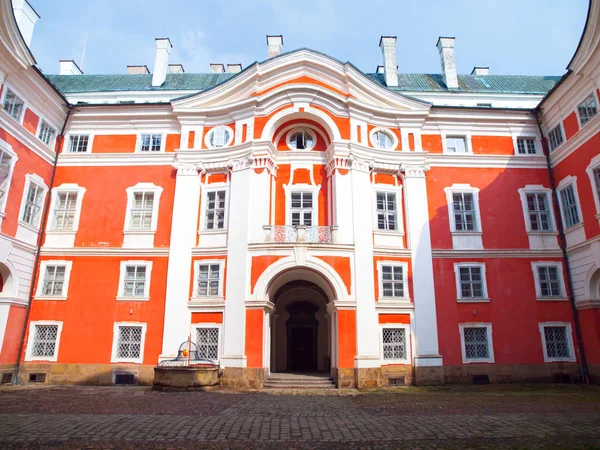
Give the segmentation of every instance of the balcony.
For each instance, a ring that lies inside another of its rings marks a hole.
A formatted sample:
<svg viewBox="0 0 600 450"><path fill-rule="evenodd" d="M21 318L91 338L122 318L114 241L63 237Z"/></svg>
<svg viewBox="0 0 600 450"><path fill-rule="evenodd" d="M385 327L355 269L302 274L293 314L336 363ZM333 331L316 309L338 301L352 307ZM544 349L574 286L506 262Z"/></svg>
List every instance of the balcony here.
<svg viewBox="0 0 600 450"><path fill-rule="evenodd" d="M337 226L320 226L288 225L283 226L277 225L274 226L266 225L262 227L265 231L265 242L280 243L318 243L331 244L336 242L336 238Z"/></svg>

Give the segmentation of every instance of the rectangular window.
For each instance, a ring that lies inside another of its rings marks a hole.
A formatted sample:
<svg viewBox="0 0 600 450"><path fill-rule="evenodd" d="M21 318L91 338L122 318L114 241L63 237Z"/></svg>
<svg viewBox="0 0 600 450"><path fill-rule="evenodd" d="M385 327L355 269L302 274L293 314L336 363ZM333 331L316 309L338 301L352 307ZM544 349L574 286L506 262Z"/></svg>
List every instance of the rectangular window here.
<svg viewBox="0 0 600 450"><path fill-rule="evenodd" d="M596 115L598 111L597 106L596 100L594 94L592 93L581 103L578 105L578 109L580 121L581 125L583 125Z"/></svg>
<svg viewBox="0 0 600 450"><path fill-rule="evenodd" d="M23 112L24 106L24 101L20 98L11 90L7 88L7 91L4 99L3 108L10 116L19 121L20 121Z"/></svg>
<svg viewBox="0 0 600 450"><path fill-rule="evenodd" d="M147 230L151 229L153 212L154 192L134 192L133 197L133 203L131 206L131 228L138 230Z"/></svg>
<svg viewBox="0 0 600 450"><path fill-rule="evenodd" d="M595 187L596 192L599 200L600 202L600 166L593 169L593 176Z"/></svg>
<svg viewBox="0 0 600 450"><path fill-rule="evenodd" d="M570 347L567 334L567 326L543 326L543 332L546 354L548 359L570 359L571 357Z"/></svg>
<svg viewBox="0 0 600 450"><path fill-rule="evenodd" d="M541 193L527 193L526 196L528 214L530 225L532 231L547 231L551 230L551 225L550 206L547 194L543 192Z"/></svg>
<svg viewBox="0 0 600 450"><path fill-rule="evenodd" d="M4 150L0 150L0 207L4 204L10 185L11 174L12 170L13 162L13 156Z"/></svg>
<svg viewBox="0 0 600 450"><path fill-rule="evenodd" d="M446 137L446 147L448 153L467 153L466 140L464 136L455 136L451 137Z"/></svg>
<svg viewBox="0 0 600 450"><path fill-rule="evenodd" d="M45 272L43 282L42 294L46 296L63 296L63 289L65 281L66 267L64 266L48 265Z"/></svg>
<svg viewBox="0 0 600 450"><path fill-rule="evenodd" d="M574 188L573 184L570 184L564 188L560 190L560 199L566 228L569 228L580 223L579 213L577 204L575 196Z"/></svg>
<svg viewBox="0 0 600 450"><path fill-rule="evenodd" d="M291 224L296 226L299 225L312 226L313 206L313 194L310 192L293 192L291 195Z"/></svg>
<svg viewBox="0 0 600 450"><path fill-rule="evenodd" d="M542 297L558 297L562 295L561 284L559 272L559 268L556 266L537 266L539 285L539 291Z"/></svg>
<svg viewBox="0 0 600 450"><path fill-rule="evenodd" d="M50 146L53 142L56 135L56 130L49 125L46 121L42 119L38 136L41 141Z"/></svg>
<svg viewBox="0 0 600 450"><path fill-rule="evenodd" d="M486 360L486 361L490 359L490 351L488 339L488 327L464 327L462 330L463 332L465 360L469 361Z"/></svg>
<svg viewBox="0 0 600 450"><path fill-rule="evenodd" d="M406 328L386 328L388 327L382 329L383 360L407 360L407 343Z"/></svg>
<svg viewBox="0 0 600 450"><path fill-rule="evenodd" d="M521 154L536 154L535 138L517 138L517 145L518 153Z"/></svg>
<svg viewBox="0 0 600 450"><path fill-rule="evenodd" d="M69 141L68 152L87 152L88 148L89 140L89 135L70 135Z"/></svg>
<svg viewBox="0 0 600 450"><path fill-rule="evenodd" d="M141 134L141 142L140 151L160 151L162 144L162 134Z"/></svg>
<svg viewBox="0 0 600 450"><path fill-rule="evenodd" d="M58 325L34 325L33 333L34 333L31 349L31 357L40 358L54 358L56 352L58 333Z"/></svg>
<svg viewBox="0 0 600 450"><path fill-rule="evenodd" d="M381 273L381 279L382 297L404 297L404 270L403 266L395 265L383 265L380 267Z"/></svg>
<svg viewBox="0 0 600 450"><path fill-rule="evenodd" d="M21 220L30 225L36 226L38 225L43 202L44 193L44 189L40 186L33 182L30 182L25 200L25 203Z"/></svg>
<svg viewBox="0 0 600 450"><path fill-rule="evenodd" d="M397 218L396 197L396 193L384 192L378 192L376 195L377 206L376 210L377 216L377 225L379 230L385 230L392 231L397 230Z"/></svg>
<svg viewBox="0 0 600 450"><path fill-rule="evenodd" d="M116 358L125 360L140 359L141 357L142 333L142 326L118 326L118 333L116 353Z"/></svg>
<svg viewBox="0 0 600 450"><path fill-rule="evenodd" d="M220 291L220 264L200 264L198 267L197 294L198 297L218 296Z"/></svg>
<svg viewBox="0 0 600 450"><path fill-rule="evenodd" d="M461 266L459 269L459 291L460 295L459 298L483 298L485 293L484 288L484 282L482 274L482 267L478 266Z"/></svg>
<svg viewBox="0 0 600 450"><path fill-rule="evenodd" d="M144 297L145 295L147 279L147 266L125 266L125 276L123 290L123 296L132 297Z"/></svg>
<svg viewBox="0 0 600 450"><path fill-rule="evenodd" d="M476 221L476 212L474 202L474 193L461 193L455 192L453 195L453 208L455 228L456 231L475 231L477 226Z"/></svg>
<svg viewBox="0 0 600 450"><path fill-rule="evenodd" d="M200 328L196 328L196 343L198 347L198 358L214 361L219 360L219 353L218 349L219 341L219 328Z"/></svg>
<svg viewBox="0 0 600 450"><path fill-rule="evenodd" d="M555 127L548 133L548 137L550 148L553 151L559 146L562 144L563 140L562 130L560 124Z"/></svg>
<svg viewBox="0 0 600 450"><path fill-rule="evenodd" d="M56 199L56 204L54 210L54 229L61 230L72 230L73 228L76 210L78 192L58 192Z"/></svg>
<svg viewBox="0 0 600 450"><path fill-rule="evenodd" d="M223 229L224 225L225 207L226 191L212 191L207 193L206 220L206 229L210 230L217 229Z"/></svg>

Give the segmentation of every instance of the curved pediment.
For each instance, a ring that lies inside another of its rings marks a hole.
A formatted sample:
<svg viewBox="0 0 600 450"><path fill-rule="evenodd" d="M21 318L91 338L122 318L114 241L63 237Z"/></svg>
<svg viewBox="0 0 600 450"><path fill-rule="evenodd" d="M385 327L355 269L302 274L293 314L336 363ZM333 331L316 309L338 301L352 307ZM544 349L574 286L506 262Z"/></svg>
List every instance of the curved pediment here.
<svg viewBox="0 0 600 450"><path fill-rule="evenodd" d="M0 49L5 63L9 64L12 67L4 67L5 71L24 69L36 63L21 34L15 19L11 0L0 0L0 39L1 45Z"/></svg>

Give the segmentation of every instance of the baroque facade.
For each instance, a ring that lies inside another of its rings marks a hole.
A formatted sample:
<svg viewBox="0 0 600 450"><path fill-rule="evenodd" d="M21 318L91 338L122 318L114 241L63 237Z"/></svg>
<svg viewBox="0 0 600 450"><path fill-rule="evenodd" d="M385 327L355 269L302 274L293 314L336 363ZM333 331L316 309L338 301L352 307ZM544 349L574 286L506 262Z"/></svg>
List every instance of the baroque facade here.
<svg viewBox="0 0 600 450"><path fill-rule="evenodd" d="M0 368L4 381L111 384L131 374L138 383L151 383L156 363L176 357L179 346L189 338L198 345L202 357L219 364L221 387L262 387L273 373L303 371L330 373L339 387L371 387L402 383L424 384L579 379L600 377L600 204L598 2L592 0L582 39L564 77L490 75L487 68L475 67L470 75L457 75L453 38L442 37L436 42L441 62L441 75L398 74L395 36L381 36L382 66L370 74L310 49L282 53L283 36L267 36L268 59L248 66L213 64L210 73L185 73L181 65L169 63L170 39L157 39L153 73L144 66L129 66L123 75L84 75L73 61L60 61L60 75L42 75L28 47L38 15L25 0L1 0L0 21L0 221L0 345Z"/></svg>

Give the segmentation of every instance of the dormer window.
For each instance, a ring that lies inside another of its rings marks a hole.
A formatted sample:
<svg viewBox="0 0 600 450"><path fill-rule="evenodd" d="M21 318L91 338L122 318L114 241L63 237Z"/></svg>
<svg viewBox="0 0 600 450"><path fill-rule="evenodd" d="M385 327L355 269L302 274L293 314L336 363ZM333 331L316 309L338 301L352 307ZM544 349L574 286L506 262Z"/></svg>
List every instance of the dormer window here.
<svg viewBox="0 0 600 450"><path fill-rule="evenodd" d="M287 143L289 148L293 150L309 150L313 148L316 142L316 138L313 133L305 129L291 131L288 135Z"/></svg>
<svg viewBox="0 0 600 450"><path fill-rule="evenodd" d="M212 129L208 132L206 140L207 147L212 148L217 148L224 147L230 145L233 138L233 134L230 128L225 126L220 126Z"/></svg>

